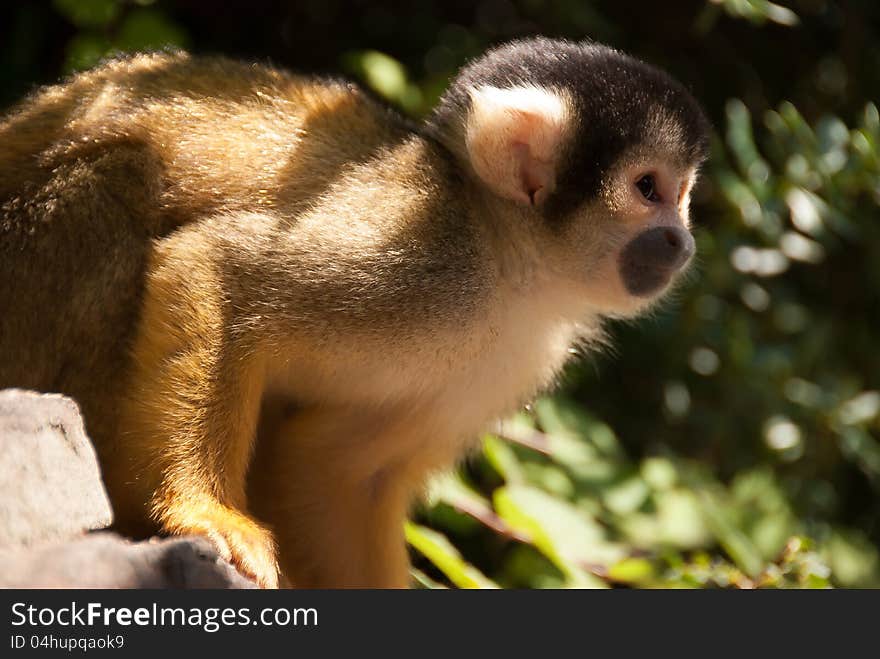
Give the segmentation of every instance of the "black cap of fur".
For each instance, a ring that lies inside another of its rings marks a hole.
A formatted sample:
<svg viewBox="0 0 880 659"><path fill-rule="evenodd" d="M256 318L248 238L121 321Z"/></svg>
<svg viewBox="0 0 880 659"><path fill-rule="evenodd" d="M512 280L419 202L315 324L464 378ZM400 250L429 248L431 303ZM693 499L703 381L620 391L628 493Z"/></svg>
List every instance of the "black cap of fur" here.
<svg viewBox="0 0 880 659"><path fill-rule="evenodd" d="M566 89L576 107L575 133L560 163L556 191L547 199L548 214L562 215L597 195L609 170L628 150L642 146L649 150L660 150L684 164L698 164L706 158L708 145L708 123L698 103L682 85L663 71L604 45L587 42L578 43L546 38L533 38L508 43L492 50L464 67L452 83L428 122L429 133L444 142L463 139L461 121L467 114L470 102L469 90L481 86L507 88L522 85ZM677 126L677 131L656 129L661 117Z"/></svg>

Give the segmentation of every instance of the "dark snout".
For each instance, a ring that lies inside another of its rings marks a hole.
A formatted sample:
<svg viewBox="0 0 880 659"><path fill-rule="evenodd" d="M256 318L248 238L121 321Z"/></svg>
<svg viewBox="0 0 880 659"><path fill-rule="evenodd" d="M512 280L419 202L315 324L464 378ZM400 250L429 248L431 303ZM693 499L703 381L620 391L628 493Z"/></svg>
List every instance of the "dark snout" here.
<svg viewBox="0 0 880 659"><path fill-rule="evenodd" d="M694 239L687 230L679 226L660 226L646 230L638 235L625 246L621 254L619 267L622 280L627 289L632 295L647 296L656 292L667 284L673 275L687 263L695 251Z"/></svg>

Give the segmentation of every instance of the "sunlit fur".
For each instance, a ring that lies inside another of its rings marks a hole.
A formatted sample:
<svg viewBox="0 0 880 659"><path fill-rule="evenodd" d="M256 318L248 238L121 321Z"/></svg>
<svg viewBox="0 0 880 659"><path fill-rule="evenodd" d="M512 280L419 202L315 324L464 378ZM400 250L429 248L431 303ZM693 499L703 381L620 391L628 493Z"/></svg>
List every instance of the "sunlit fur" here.
<svg viewBox="0 0 880 659"><path fill-rule="evenodd" d="M416 128L348 83L298 77L267 67L163 53L118 60L34 94L0 123L0 384L66 392L79 400L97 447L120 529L132 534L199 533L212 539L222 554L265 586L277 586L279 575L298 586L406 586L408 564L400 524L430 472L450 466L484 427L553 383L574 346L598 341L602 316L631 313L649 303L620 293L613 256L638 228L655 220L612 182L641 158L679 178L696 167L696 142L687 112L669 115L687 139L671 134L658 143L635 140L602 171L601 185L577 197L570 166L582 165L584 93L537 66L523 92L499 79L471 85L467 68L424 128ZM471 162L465 136L471 127L476 149L506 148L492 128L526 141L527 155L552 164L536 175L551 183L541 196L504 195L522 189L507 163ZM531 51L577 57L585 68L610 55L596 45L525 41L511 46L525 64ZM514 126L525 115L529 130Z"/></svg>

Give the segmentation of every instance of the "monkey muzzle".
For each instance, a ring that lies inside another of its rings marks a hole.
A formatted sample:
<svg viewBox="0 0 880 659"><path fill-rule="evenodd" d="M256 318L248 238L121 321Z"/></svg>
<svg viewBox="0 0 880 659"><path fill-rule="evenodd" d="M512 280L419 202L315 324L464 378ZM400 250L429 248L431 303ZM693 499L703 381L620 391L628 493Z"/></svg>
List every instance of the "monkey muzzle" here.
<svg viewBox="0 0 880 659"><path fill-rule="evenodd" d="M643 231L627 244L621 252L619 260L619 270L623 283L630 294L642 297L650 296L665 287L674 275L685 266L695 252L695 242L690 232L680 226L667 226L656 227Z"/></svg>

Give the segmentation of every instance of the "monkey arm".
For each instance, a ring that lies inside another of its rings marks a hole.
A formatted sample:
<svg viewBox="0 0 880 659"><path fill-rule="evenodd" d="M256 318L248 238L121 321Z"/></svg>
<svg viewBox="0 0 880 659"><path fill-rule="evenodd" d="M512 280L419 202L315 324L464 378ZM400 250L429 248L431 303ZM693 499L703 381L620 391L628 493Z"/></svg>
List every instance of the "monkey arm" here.
<svg viewBox="0 0 880 659"><path fill-rule="evenodd" d="M117 452L126 459L113 465L112 483L122 508L118 513L122 521L144 514L141 501L149 501L149 516L166 532L178 534L197 533L211 538L223 555L264 586L277 586L274 540L269 532L246 514L245 478L254 438L263 382L261 364L231 340L223 286L210 261L202 253L203 247L192 231L160 242L151 258L141 316L133 347L133 364L120 417L118 442L125 445Z"/></svg>

